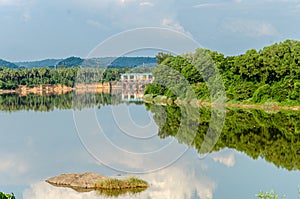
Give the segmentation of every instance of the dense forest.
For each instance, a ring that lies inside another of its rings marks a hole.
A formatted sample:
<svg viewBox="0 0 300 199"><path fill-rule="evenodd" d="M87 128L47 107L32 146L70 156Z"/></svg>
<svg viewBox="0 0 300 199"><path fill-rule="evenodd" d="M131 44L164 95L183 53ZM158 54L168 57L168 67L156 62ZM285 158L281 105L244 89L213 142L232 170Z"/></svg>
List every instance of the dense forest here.
<svg viewBox="0 0 300 199"><path fill-rule="evenodd" d="M268 113L264 111L257 110L235 109L229 109L227 112L224 125L220 137L216 137L216 144L213 146L212 151L218 151L227 148L232 148L237 150L246 154L254 159L260 157L272 163L278 167L282 167L291 170L300 170L300 161L298 157L300 153L300 113L291 111L272 113ZM158 134L162 139L171 136L176 138L179 142L195 148L201 154L211 153L211 150L206 151L201 148L208 131L209 126L212 115L212 110L208 107L203 107L199 108L198 118L190 118L185 122L183 116L184 112L190 112L190 106L181 106L173 105L163 106L148 104L147 109L154 113L154 120L159 128ZM209 139L214 139L209 137Z"/></svg>
<svg viewBox="0 0 300 199"><path fill-rule="evenodd" d="M25 85L31 87L42 84L62 84L68 86L73 87L75 83L93 83L102 82L115 81L119 79L121 73L125 73L129 69L123 68L100 69L94 68L85 68L83 69L78 67L64 68L64 67L56 69L46 67L42 68L25 69L23 68L13 69L4 67L0 67L0 89L16 89L20 85Z"/></svg>
<svg viewBox="0 0 300 199"><path fill-rule="evenodd" d="M286 41L266 47L258 51L254 49L249 50L244 54L233 56L224 56L223 54L205 49L197 49L194 53L190 53L179 56L174 56L162 53L159 53L156 58L160 65L152 72L155 78L155 83L146 87L145 94L152 94L154 97L158 95L164 95L172 99L180 98L185 99L192 94L199 99L206 101L210 101L218 97L222 91L222 87L225 89L227 101L233 102L256 103L276 103L298 105L300 102L300 41L287 40Z"/></svg>

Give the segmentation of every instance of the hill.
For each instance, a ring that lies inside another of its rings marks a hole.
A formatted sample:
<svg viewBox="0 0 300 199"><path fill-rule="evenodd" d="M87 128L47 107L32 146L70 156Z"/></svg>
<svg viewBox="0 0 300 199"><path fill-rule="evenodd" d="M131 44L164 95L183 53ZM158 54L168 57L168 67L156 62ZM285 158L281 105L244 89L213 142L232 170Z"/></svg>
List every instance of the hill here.
<svg viewBox="0 0 300 199"><path fill-rule="evenodd" d="M113 62L108 65L108 68L126 68L126 67L130 68L134 68L140 66L151 66L156 65L156 58L154 57L119 57L115 59L114 58Z"/></svg>
<svg viewBox="0 0 300 199"><path fill-rule="evenodd" d="M79 57L71 57L64 59L57 63L57 67L72 67L81 66L84 61L84 59L82 59Z"/></svg>
<svg viewBox="0 0 300 199"><path fill-rule="evenodd" d="M156 65L156 58L154 57L104 57L102 58L95 58L85 59L85 61L83 63L83 67L91 68L92 67L111 68L134 68L140 66L151 66Z"/></svg>
<svg viewBox="0 0 300 199"><path fill-rule="evenodd" d="M33 61L17 62L13 63L18 67L27 68L38 68L47 67L51 68L58 67L75 67L80 66L86 68L98 68L96 67L105 68L134 68L140 66L155 66L156 64L156 58L154 57L108 57L92 58L84 59L79 57L75 57L73 56L63 59L48 59L37 61Z"/></svg>
<svg viewBox="0 0 300 199"><path fill-rule="evenodd" d="M63 59L44 59L46 60L34 61L18 62L13 63L19 66L19 67L30 68L34 68L49 67L51 68L55 66L56 65L58 65L56 64L62 60Z"/></svg>
<svg viewBox="0 0 300 199"><path fill-rule="evenodd" d="M9 68L18 68L18 66L16 64L6 61L2 59L0 59L0 66L6 67Z"/></svg>

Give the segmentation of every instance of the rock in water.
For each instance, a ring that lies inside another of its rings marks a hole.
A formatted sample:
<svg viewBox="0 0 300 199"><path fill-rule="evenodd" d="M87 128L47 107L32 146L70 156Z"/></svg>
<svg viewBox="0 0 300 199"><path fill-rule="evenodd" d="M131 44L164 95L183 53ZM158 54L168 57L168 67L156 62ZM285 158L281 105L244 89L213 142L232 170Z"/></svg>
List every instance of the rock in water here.
<svg viewBox="0 0 300 199"><path fill-rule="evenodd" d="M58 176L53 177L46 180L48 183L59 186L67 186L77 188L81 188L92 189L96 188L96 182L105 180L107 177L97 174L89 172L85 172L87 173L79 174L62 174Z"/></svg>

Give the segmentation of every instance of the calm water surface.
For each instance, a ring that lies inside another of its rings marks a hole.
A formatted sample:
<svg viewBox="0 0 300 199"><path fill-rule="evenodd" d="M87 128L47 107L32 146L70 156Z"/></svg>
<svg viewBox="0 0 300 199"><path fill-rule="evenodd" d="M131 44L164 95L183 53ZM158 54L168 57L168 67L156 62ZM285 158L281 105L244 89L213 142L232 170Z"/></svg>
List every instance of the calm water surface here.
<svg viewBox="0 0 300 199"><path fill-rule="evenodd" d="M71 189L54 187L44 182L45 179L64 173L83 172L89 171L109 176L129 175L133 172L139 172L135 175L150 182L150 187L146 190L137 194L129 194L121 195L117 198L211 198L252 199L261 190L274 190L280 195L286 194L286 198L294 199L299 197L297 188L300 183L300 112L267 112L255 110L227 110L225 124L218 140L210 152L201 153L201 144L206 134L211 116L211 110L207 108L200 109L199 113L197 133L193 134L194 142L189 142L190 128L183 128L178 136L178 130L182 121L182 108L174 106L159 106L117 102L108 96L97 97L90 105L77 106L76 112L72 110L72 97L65 95L62 99L42 97L33 97L24 99L1 97L0 124L1 128L0 163L0 190L8 193L14 192L18 198L30 199L75 198L108 198L104 195L96 192L79 193Z"/></svg>

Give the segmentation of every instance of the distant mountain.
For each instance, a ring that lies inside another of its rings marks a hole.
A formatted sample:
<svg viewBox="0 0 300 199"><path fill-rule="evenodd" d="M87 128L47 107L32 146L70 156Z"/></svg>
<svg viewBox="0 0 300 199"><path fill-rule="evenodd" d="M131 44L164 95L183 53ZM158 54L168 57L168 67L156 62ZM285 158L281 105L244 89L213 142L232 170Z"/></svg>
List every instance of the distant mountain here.
<svg viewBox="0 0 300 199"><path fill-rule="evenodd" d="M49 67L51 68L52 67L56 66L58 62L59 62L63 59L44 59L46 60L36 61L19 62L17 62L13 63L19 66L19 67L32 68Z"/></svg>
<svg viewBox="0 0 300 199"><path fill-rule="evenodd" d="M156 61L155 57L109 57L93 58L83 59L79 57L75 57L73 56L63 59L47 59L39 61L16 62L13 64L19 67L29 68L52 67L73 67L80 66L86 68L94 68L98 67L105 68L134 68L140 66L152 66L156 65Z"/></svg>
<svg viewBox="0 0 300 199"><path fill-rule="evenodd" d="M109 64L110 66L111 62L116 58L112 57L103 57L101 58L93 58L85 59L85 60L82 65L82 67L91 68L99 67L104 68L106 68Z"/></svg>
<svg viewBox="0 0 300 199"><path fill-rule="evenodd" d="M79 57L71 57L64 59L57 63L57 67L72 67L81 66L84 61L84 59L82 59Z"/></svg>
<svg viewBox="0 0 300 199"><path fill-rule="evenodd" d="M130 68L134 68L140 66L151 66L156 65L156 58L154 57L119 57L115 59L114 59L111 64L108 65L108 68L123 68L127 67Z"/></svg>
<svg viewBox="0 0 300 199"><path fill-rule="evenodd" d="M113 57L93 58L86 59L82 59L78 57L70 57L61 61L56 65L59 67L63 66L67 67L80 66L86 68L93 68L97 67L106 68L126 68L124 67L132 68L140 66L151 66L156 65L156 58L152 57L117 57L119 58Z"/></svg>
<svg viewBox="0 0 300 199"><path fill-rule="evenodd" d="M16 64L6 61L2 59L0 59L0 66L6 67L9 68L18 68L18 66Z"/></svg>

